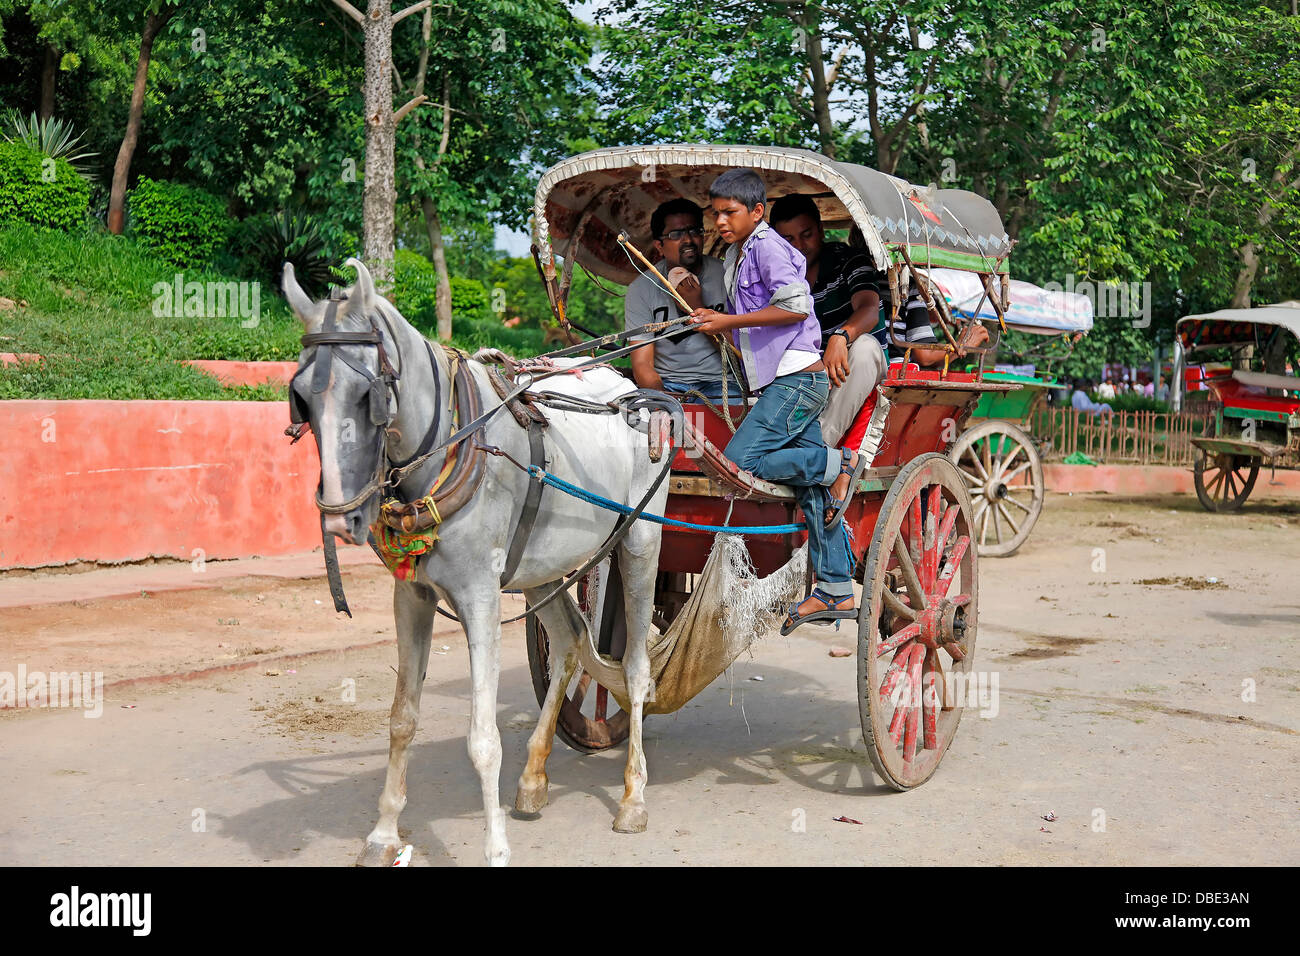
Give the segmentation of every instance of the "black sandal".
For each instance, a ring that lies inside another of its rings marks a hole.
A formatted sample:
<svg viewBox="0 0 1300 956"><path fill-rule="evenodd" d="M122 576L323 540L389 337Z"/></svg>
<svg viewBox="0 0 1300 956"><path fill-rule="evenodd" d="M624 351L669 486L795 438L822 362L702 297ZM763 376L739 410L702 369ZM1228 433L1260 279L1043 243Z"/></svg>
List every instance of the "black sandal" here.
<svg viewBox="0 0 1300 956"><path fill-rule="evenodd" d="M825 593L814 586L809 596L828 606L824 609L800 615L797 610L802 601L795 602L788 609L786 618L780 630L780 635L785 636L802 624L821 621L827 623L834 621L838 631L840 620L857 618L858 608L844 609L835 609L835 605L854 599L852 594L839 597Z"/></svg>

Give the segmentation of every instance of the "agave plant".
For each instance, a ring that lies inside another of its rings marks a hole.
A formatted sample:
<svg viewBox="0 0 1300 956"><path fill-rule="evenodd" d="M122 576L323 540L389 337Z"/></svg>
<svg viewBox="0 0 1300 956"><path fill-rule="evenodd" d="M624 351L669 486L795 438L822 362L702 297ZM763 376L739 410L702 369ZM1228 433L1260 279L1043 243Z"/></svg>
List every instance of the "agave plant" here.
<svg viewBox="0 0 1300 956"><path fill-rule="evenodd" d="M278 289L284 261L292 263L299 283L310 296L323 297L330 284L338 281L335 271L336 263L327 252L326 243L317 223L306 212L288 211L253 218L246 223L244 237L246 258L252 268Z"/></svg>
<svg viewBox="0 0 1300 956"><path fill-rule="evenodd" d="M78 174L89 182L94 182L96 178L90 163L98 154L82 147L82 134L76 133L71 123L54 117L41 118L34 112L27 117L15 109L9 109L0 123L0 132L8 142L20 142L50 158L66 160Z"/></svg>

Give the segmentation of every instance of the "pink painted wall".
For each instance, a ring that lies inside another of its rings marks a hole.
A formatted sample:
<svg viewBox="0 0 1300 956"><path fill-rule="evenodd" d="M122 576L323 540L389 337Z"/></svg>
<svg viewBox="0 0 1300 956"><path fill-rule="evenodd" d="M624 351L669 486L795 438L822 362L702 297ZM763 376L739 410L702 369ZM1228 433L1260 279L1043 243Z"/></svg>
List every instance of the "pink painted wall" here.
<svg viewBox="0 0 1300 956"><path fill-rule="evenodd" d="M319 519L312 500L320 468L311 434L292 446L282 432L289 423L288 403L193 401L4 401L0 411L0 568L49 566L84 560L112 563L164 556L193 560L197 548L209 559L308 551L320 544Z"/></svg>
<svg viewBox="0 0 1300 956"><path fill-rule="evenodd" d="M215 377L224 385L254 385L266 382L289 383L297 369L297 362L274 361L248 362L225 360L186 360L188 364Z"/></svg>
<svg viewBox="0 0 1300 956"><path fill-rule="evenodd" d="M1059 492L1088 492L1105 491L1117 495L1179 494L1195 494L1192 469L1163 466L1081 465L1044 464L1044 479L1048 490ZM1279 470L1272 476L1266 466L1261 469L1250 499L1244 505L1249 508L1251 499L1258 497L1300 497L1300 472ZM1276 480L1279 484L1270 484L1270 480Z"/></svg>

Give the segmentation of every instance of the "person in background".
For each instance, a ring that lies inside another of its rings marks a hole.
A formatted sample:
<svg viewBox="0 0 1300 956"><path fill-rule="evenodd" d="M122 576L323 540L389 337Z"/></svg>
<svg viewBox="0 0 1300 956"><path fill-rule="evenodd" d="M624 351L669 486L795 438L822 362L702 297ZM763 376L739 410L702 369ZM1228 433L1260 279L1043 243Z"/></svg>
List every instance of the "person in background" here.
<svg viewBox="0 0 1300 956"><path fill-rule="evenodd" d="M679 277L676 290L694 308L708 307L720 311L726 298L722 261L703 254L703 211L687 199L674 199L657 206L650 220L654 251L662 257L655 266L665 278ZM631 353L632 375L639 386L681 395L693 389L711 401L722 400L723 367L718 344L689 324L660 332L631 336L630 343L651 342ZM647 273L631 282L625 296L625 329L678 318L682 308L654 275ZM733 378L727 384L728 402L743 400L743 389Z"/></svg>
<svg viewBox="0 0 1300 956"><path fill-rule="evenodd" d="M820 324L823 359L831 386L829 402L819 421L827 445L836 446L885 372L887 339L880 313L882 279L888 283L865 252L841 242L827 242L818 207L809 195L793 194L774 201L769 218L770 226L803 256L806 262L805 277L811 289L814 312Z"/></svg>
<svg viewBox="0 0 1300 956"><path fill-rule="evenodd" d="M790 607L781 630L782 635L807 622L856 618L852 578L853 562L836 505L846 500L858 455L827 448L818 420L829 399L830 382L820 352L821 328L813 309L804 257L765 222L766 188L756 171L732 168L718 177L709 188L716 229L729 246L724 262L729 315L706 308L692 312L692 322L706 333L730 333L741 352L750 388L762 391L724 451L729 459L758 477L790 485L796 493L808 534L809 559L817 581L810 597Z"/></svg>
<svg viewBox="0 0 1300 956"><path fill-rule="evenodd" d="M1114 400L1116 393L1116 389L1113 383L1108 378L1099 384L1096 389L1098 398L1104 401Z"/></svg>
<svg viewBox="0 0 1300 956"><path fill-rule="evenodd" d="M1085 379L1079 378L1074 380L1071 398L1071 405L1074 409L1092 415L1104 413L1111 414L1113 410L1109 404L1096 402L1089 397L1088 390L1089 381Z"/></svg>

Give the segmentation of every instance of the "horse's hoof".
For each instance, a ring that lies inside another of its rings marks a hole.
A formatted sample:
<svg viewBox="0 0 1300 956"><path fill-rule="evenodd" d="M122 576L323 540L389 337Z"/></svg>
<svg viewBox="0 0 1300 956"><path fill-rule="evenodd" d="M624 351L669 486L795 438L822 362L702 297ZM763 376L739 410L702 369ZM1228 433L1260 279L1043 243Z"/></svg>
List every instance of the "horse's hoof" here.
<svg viewBox="0 0 1300 956"><path fill-rule="evenodd" d="M540 786L527 788L521 785L517 791L514 807L517 812L523 814L538 814L548 803L548 782L544 779Z"/></svg>
<svg viewBox="0 0 1300 956"><path fill-rule="evenodd" d="M621 807L613 825L613 831L621 833L637 833L644 832L648 825L648 814L644 806L636 806L632 807Z"/></svg>
<svg viewBox="0 0 1300 956"><path fill-rule="evenodd" d="M392 867L402 847L394 845L387 845L367 842L364 849L356 861L356 866L363 867Z"/></svg>

